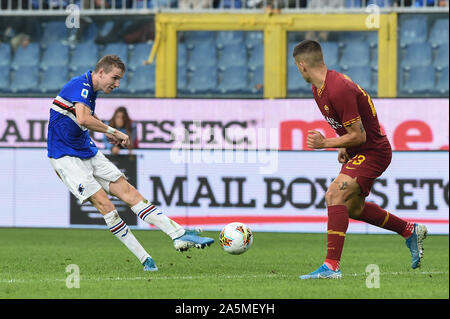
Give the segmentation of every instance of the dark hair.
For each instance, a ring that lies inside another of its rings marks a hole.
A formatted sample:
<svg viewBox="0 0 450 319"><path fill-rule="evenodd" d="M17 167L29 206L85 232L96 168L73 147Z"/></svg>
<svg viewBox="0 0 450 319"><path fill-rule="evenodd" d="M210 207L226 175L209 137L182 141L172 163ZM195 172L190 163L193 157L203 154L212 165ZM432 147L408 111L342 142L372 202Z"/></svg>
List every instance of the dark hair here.
<svg viewBox="0 0 450 319"><path fill-rule="evenodd" d="M122 106L120 106L115 110L113 115L109 122L109 126L113 127L114 128L118 128L115 122L115 118L118 113L123 113L124 117L124 126L130 139L132 138L132 120L131 120L127 111L126 107ZM131 149L133 146L131 142L129 148Z"/></svg>
<svg viewBox="0 0 450 319"><path fill-rule="evenodd" d="M99 60L96 65L94 72L98 72L102 67L104 69L105 73L107 73L111 72L113 67L116 67L120 69L124 72L125 72L125 65L118 55L106 55Z"/></svg>
<svg viewBox="0 0 450 319"><path fill-rule="evenodd" d="M320 65L324 63L323 58L322 50L320 45L318 41L312 40L304 40L296 45L293 51L293 55L294 59L300 55L304 55L305 62L314 67Z"/></svg>

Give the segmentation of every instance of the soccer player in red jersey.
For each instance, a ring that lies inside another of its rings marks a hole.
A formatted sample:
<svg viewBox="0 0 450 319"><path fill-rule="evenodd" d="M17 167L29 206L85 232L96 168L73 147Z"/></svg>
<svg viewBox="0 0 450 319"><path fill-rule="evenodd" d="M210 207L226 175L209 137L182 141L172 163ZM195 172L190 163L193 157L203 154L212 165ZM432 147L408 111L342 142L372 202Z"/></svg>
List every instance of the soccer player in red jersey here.
<svg viewBox="0 0 450 319"><path fill-rule="evenodd" d="M308 131L307 144L311 149L338 148L338 162L343 165L336 179L330 185L325 196L328 212L327 239L327 253L323 265L310 274L300 276L301 279L330 278L340 278L342 274L340 268L340 261L349 221L349 217L358 220L386 229L396 232L406 239L406 244L412 255L412 269L419 267L423 252L423 242L428 231L424 225L410 223L386 211L374 203L365 201L372 187L374 180L384 172L391 162L392 152L390 144L386 136L381 132L375 108L371 99L367 92L347 76L333 70L329 70L325 64L320 44L313 40L304 40L294 48L293 55L297 68L305 80L312 85L313 94L319 109L329 124L336 131L338 138L326 138L319 132L314 130Z"/></svg>

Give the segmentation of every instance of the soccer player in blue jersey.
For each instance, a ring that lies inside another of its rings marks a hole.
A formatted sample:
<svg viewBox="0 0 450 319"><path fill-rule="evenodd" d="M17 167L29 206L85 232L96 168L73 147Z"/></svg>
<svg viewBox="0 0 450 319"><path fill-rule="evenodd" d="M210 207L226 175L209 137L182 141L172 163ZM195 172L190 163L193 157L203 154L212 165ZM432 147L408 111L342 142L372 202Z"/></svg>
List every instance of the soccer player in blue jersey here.
<svg viewBox="0 0 450 319"><path fill-rule="evenodd" d="M127 180L122 172L99 151L90 137L88 130L105 133L111 143L127 147L130 142L129 136L103 123L95 114L95 104L98 91L102 91L107 94L118 88L125 71L125 65L117 55L106 55L98 61L94 71L90 71L69 81L61 90L51 105L47 146L50 163L62 181L69 189L82 203L90 201L103 216L110 230L139 260L144 266L144 271L158 271L157 266L151 257L136 239L127 225L121 218L107 194L115 196L130 206L132 211L147 223L154 225L171 237L175 248L179 251L184 251L192 247L202 248L210 245L215 241L211 238L201 237L195 232L188 232L178 224L166 216L156 207L139 193Z"/></svg>

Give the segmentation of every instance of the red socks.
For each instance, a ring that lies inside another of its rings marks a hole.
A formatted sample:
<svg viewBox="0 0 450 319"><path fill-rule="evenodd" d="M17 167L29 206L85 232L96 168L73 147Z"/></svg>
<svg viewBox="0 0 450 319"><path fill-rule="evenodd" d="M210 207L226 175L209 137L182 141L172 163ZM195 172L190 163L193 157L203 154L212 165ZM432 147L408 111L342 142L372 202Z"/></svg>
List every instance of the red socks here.
<svg viewBox="0 0 450 319"><path fill-rule="evenodd" d="M330 269L335 271L339 269L339 263L341 256L343 248L345 237L349 222L349 217L347 207L343 205L328 206L328 216L327 239L327 255L324 263Z"/></svg>
<svg viewBox="0 0 450 319"><path fill-rule="evenodd" d="M348 208L344 205L328 206L327 248L327 254L324 264L330 269L334 271L338 270L340 266L340 260L343 249L345 237L349 222ZM362 213L359 219L370 224L389 230L396 232L405 238L411 236L414 228L414 224L406 221L395 216L386 211L379 206L370 202L366 202Z"/></svg>
<svg viewBox="0 0 450 319"><path fill-rule="evenodd" d="M379 206L371 202L366 202L365 206L359 219L370 224L389 230L396 232L405 238L411 236L414 228L414 224L401 219L396 216L391 214L383 209Z"/></svg>

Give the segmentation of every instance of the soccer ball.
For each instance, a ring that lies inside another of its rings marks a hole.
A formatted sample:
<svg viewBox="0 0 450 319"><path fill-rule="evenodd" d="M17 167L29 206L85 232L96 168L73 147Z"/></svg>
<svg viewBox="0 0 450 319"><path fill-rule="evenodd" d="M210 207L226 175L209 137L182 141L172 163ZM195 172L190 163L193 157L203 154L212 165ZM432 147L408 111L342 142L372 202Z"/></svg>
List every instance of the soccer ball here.
<svg viewBox="0 0 450 319"><path fill-rule="evenodd" d="M249 227L242 223L238 222L234 222L225 226L222 230L219 236L219 242L221 247L227 252L231 254L238 255L243 253L248 250L251 246L253 242L253 235Z"/></svg>

